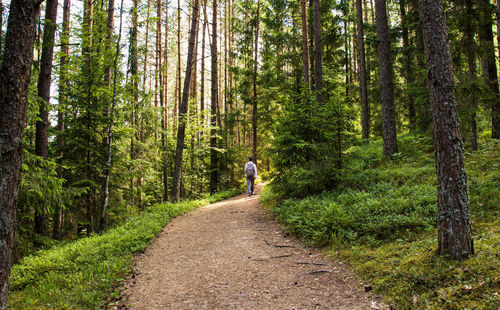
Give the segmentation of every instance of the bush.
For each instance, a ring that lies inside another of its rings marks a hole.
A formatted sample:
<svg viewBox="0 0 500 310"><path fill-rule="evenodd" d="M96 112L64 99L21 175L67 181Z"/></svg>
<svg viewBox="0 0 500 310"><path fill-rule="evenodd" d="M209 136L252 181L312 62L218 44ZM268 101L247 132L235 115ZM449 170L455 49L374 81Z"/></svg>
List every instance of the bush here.
<svg viewBox="0 0 500 310"><path fill-rule="evenodd" d="M389 183L379 183L370 191L348 190L340 192L329 192L316 196L311 196L301 200L293 199L287 199L273 209L280 221L284 222L291 231L306 238L316 244L323 244L334 241L338 242L357 243L365 241L393 240L409 234L432 228L435 224L435 220L437 212L435 190L433 185L418 185L395 188Z"/></svg>

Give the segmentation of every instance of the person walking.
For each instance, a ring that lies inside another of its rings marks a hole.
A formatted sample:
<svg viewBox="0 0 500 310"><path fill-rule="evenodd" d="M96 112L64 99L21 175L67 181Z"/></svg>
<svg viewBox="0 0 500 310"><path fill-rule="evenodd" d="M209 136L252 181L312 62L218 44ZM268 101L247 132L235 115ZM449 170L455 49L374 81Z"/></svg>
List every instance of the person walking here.
<svg viewBox="0 0 500 310"><path fill-rule="evenodd" d="M254 191L254 185L255 179L257 176L257 168L254 162L252 157L248 157L249 161L246 164L244 168L247 184L247 191L249 196L253 195Z"/></svg>

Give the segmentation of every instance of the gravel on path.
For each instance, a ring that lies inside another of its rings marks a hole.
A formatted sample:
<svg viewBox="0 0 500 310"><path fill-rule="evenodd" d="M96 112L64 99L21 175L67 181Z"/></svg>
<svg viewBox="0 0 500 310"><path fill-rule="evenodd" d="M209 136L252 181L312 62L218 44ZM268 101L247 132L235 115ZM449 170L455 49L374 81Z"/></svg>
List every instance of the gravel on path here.
<svg viewBox="0 0 500 310"><path fill-rule="evenodd" d="M257 196L240 195L236 197L200 208L188 214L172 219L152 245L135 258L133 273L123 282L120 292L121 300L115 308L124 309L347 309L387 309L381 299L365 292L363 283L350 272L345 264L333 261L315 249L308 247L286 233L273 219L271 213L260 204Z"/></svg>

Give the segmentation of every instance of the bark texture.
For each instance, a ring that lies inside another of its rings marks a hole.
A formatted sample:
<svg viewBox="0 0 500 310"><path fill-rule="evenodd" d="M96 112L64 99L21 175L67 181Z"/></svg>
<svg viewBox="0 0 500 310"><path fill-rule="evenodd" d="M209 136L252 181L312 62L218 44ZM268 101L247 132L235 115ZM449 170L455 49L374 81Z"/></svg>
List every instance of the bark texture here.
<svg viewBox="0 0 500 310"><path fill-rule="evenodd" d="M310 69L309 60L309 51L308 40L309 42L308 35L308 25L306 5L306 0L300 0L301 8L301 25L302 33L303 65L303 74L304 82L307 86L308 90L312 89L311 88L311 83L309 75L309 67Z"/></svg>
<svg viewBox="0 0 500 310"><path fill-rule="evenodd" d="M465 53L467 57L468 67L469 70L468 73L470 81L476 80L477 68L476 61L474 33L472 22L475 16L474 15L472 7L472 0L465 0L466 12L467 16L465 24ZM478 146L477 139L477 125L476 121L477 99L474 94L469 97L469 104L471 108L470 122L471 136L470 135L471 145L473 150L477 150Z"/></svg>
<svg viewBox="0 0 500 310"><path fill-rule="evenodd" d="M392 155L398 152L397 142L393 87L393 72L390 51L390 44L387 17L385 0L375 0L376 12L376 18L378 42L378 48L380 72L381 95L382 111L382 126L383 148L383 153L385 157L392 157Z"/></svg>
<svg viewBox="0 0 500 310"><path fill-rule="evenodd" d="M492 116L492 138L499 139L500 137L500 99L498 77L495 58L495 50L493 38L492 23L492 7L489 0L479 0L480 15L479 30L479 37L481 46L482 56L483 75L487 80L487 84L494 95L494 96L490 103Z"/></svg>
<svg viewBox="0 0 500 310"><path fill-rule="evenodd" d="M314 15L313 28L314 38L314 59L315 75L315 79L316 99L318 103L321 103L323 99L323 82L322 59L322 53L321 30L321 21L320 4L320 0L314 0Z"/></svg>
<svg viewBox="0 0 500 310"><path fill-rule="evenodd" d="M421 20L426 54L428 83L432 113L432 119L435 144L435 161L437 177L438 215L438 252L443 255L448 255L453 259L459 260L467 258L474 252L469 211L467 181L464 165L463 146L459 128L452 68L452 61L448 39L443 4L441 0L420 0L420 6Z"/></svg>
<svg viewBox="0 0 500 310"><path fill-rule="evenodd" d="M402 36L403 46L403 66L405 79L407 85L414 83L414 76L412 62L412 53L410 44L409 39L408 23L408 19L406 15L406 0L400 0L399 3L400 7L401 21ZM408 115L410 130L415 129L415 108L413 98L410 94L406 94L408 109Z"/></svg>
<svg viewBox="0 0 500 310"><path fill-rule="evenodd" d="M123 4L123 0L121 0L120 11L120 15L119 34L118 39L116 45L115 55L113 67L114 72L113 75L113 93L110 114L110 122L109 126L107 130L107 138L108 142L107 147L107 154L105 172L104 190L103 197L103 205L99 221L98 231L102 233L105 223L109 199L109 184L111 172L112 164L112 155L113 137L114 117L116 105L117 87L118 61L120 53L120 46L122 31Z"/></svg>
<svg viewBox="0 0 500 310"><path fill-rule="evenodd" d="M113 41L114 19L114 0L108 0L107 19L107 41L109 50L112 50L113 45ZM104 79L108 87L112 86L111 85L111 66L113 65L109 61L105 69Z"/></svg>
<svg viewBox="0 0 500 310"><path fill-rule="evenodd" d="M368 98L366 70L366 59L365 55L364 34L363 24L362 7L362 0L356 0L357 20L358 42L358 58L360 86L360 94L362 114L362 139L368 139L370 135L370 111L368 102Z"/></svg>
<svg viewBox="0 0 500 310"><path fill-rule="evenodd" d="M20 178L27 99L33 54L33 49L40 2L23 0L12 0L11 4L2 63L0 70L0 193L0 252L0 310L6 309L9 286L8 281L10 273L12 252L16 221L15 215L18 196L18 189Z"/></svg>
<svg viewBox="0 0 500 310"><path fill-rule="evenodd" d="M67 88L69 69L68 65L69 59L69 40L70 12L71 0L64 0L63 5L63 17L61 37L61 52L60 61L59 84L59 90L57 132L58 132L56 140L58 155L61 159L63 156L63 151L64 141L63 134L65 127L65 108L67 97ZM56 205L53 216L54 220L53 227L53 238L57 240L61 239L60 230L62 218L61 208L57 205ZM63 170L62 165L58 165L58 177L63 178L62 174Z"/></svg>
<svg viewBox="0 0 500 310"><path fill-rule="evenodd" d="M258 122L257 124L258 110L257 85L258 53L259 28L260 24L260 0L258 0L257 5L257 11L255 33L255 38L254 59L253 82L253 103L252 124L252 128L253 132L252 151L255 164L257 164L257 130Z"/></svg>
<svg viewBox="0 0 500 310"><path fill-rule="evenodd" d="M50 89L52 69L53 52L54 42L54 36L56 28L56 24L58 0L47 0L46 5L42 51L41 58L40 73L38 79L38 95L40 99L39 114L40 120L36 122L35 154L47 160L48 154L48 129L49 125L48 116L48 106L50 98ZM49 236L49 220L48 213L45 207L43 200L35 211L35 225L34 229L36 233L46 236Z"/></svg>
<svg viewBox="0 0 500 310"><path fill-rule="evenodd" d="M175 160L173 185L174 193L173 198L176 202L180 201L181 195L181 187L182 165L184 145L188 106L189 96L189 90L190 88L193 65L195 60L193 56L196 38L196 33L199 17L200 0L195 0L193 8L190 32L190 36L188 44L188 51L186 69L186 73L183 87L182 98L179 108L176 154Z"/></svg>
<svg viewBox="0 0 500 310"><path fill-rule="evenodd" d="M218 163L218 155L216 150L217 144L216 130L217 120L218 89L218 68L217 45L217 0L213 0L212 27L211 54L211 107L210 122L211 126L210 139L210 187L209 189L210 193L215 193L217 189L218 177L217 169Z"/></svg>
<svg viewBox="0 0 500 310"><path fill-rule="evenodd" d="M168 164L166 147L167 149L167 134L166 134L168 127L168 107L167 109L168 101L168 48L168 38L169 40L168 32L169 28L168 9L168 0L165 5L165 32L164 55L164 64L163 71L164 69L163 82L164 101L165 103L162 109L162 146L164 154L162 155L163 175L163 199L165 202L169 200Z"/></svg>

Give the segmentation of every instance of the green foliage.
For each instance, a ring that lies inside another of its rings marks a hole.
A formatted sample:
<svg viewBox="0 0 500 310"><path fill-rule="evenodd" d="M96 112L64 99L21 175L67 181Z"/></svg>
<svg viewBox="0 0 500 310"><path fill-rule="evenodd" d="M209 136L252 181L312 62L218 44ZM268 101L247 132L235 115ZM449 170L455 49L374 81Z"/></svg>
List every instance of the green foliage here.
<svg viewBox="0 0 500 310"><path fill-rule="evenodd" d="M176 204L158 204L149 208L143 213L130 219L123 224L110 230L104 234L81 239L47 250L43 250L36 254L23 259L21 263L12 268L10 284L9 308L14 309L98 309L102 307L112 292L114 284L122 279L129 272L133 254L143 251L171 218L199 207L232 196L241 191L233 190L213 195L196 201L186 201Z"/></svg>
<svg viewBox="0 0 500 310"><path fill-rule="evenodd" d="M464 262L453 262L436 255L436 181L431 138L408 135L399 136L400 152L393 161L383 159L380 153L383 144L378 140L359 144L347 150L346 167L343 171L342 180L336 190L302 199L288 198L272 184L264 189L262 201L271 207L279 220L293 233L316 245L331 245L333 256L350 262L352 266L364 279L372 284L376 292L382 294L399 309L497 309L500 305L499 295L500 261L498 256L500 235L498 216L500 209L500 172L498 160L500 153L500 142L494 141L482 142L479 150L466 155L466 164L469 181L470 208L472 217L476 255Z"/></svg>
<svg viewBox="0 0 500 310"><path fill-rule="evenodd" d="M311 196L298 201L294 199L287 199L274 209L278 219L286 224L291 231L302 236L315 243L321 245L334 241L353 243L368 241L372 242L382 240L398 239L410 233L428 229L434 226L437 212L434 185L426 185L404 186L396 188L390 183L381 182L368 191L348 190L340 192L330 192L317 196Z"/></svg>
<svg viewBox="0 0 500 310"><path fill-rule="evenodd" d="M272 184L274 189L290 197L301 197L333 188L337 184L339 177L339 169L341 165L341 145L349 119L341 115L348 115L348 107L334 97L324 103L319 103L313 98L293 93L280 99L283 107L283 113L278 122L274 131L271 152L273 156L273 165L276 171Z"/></svg>

